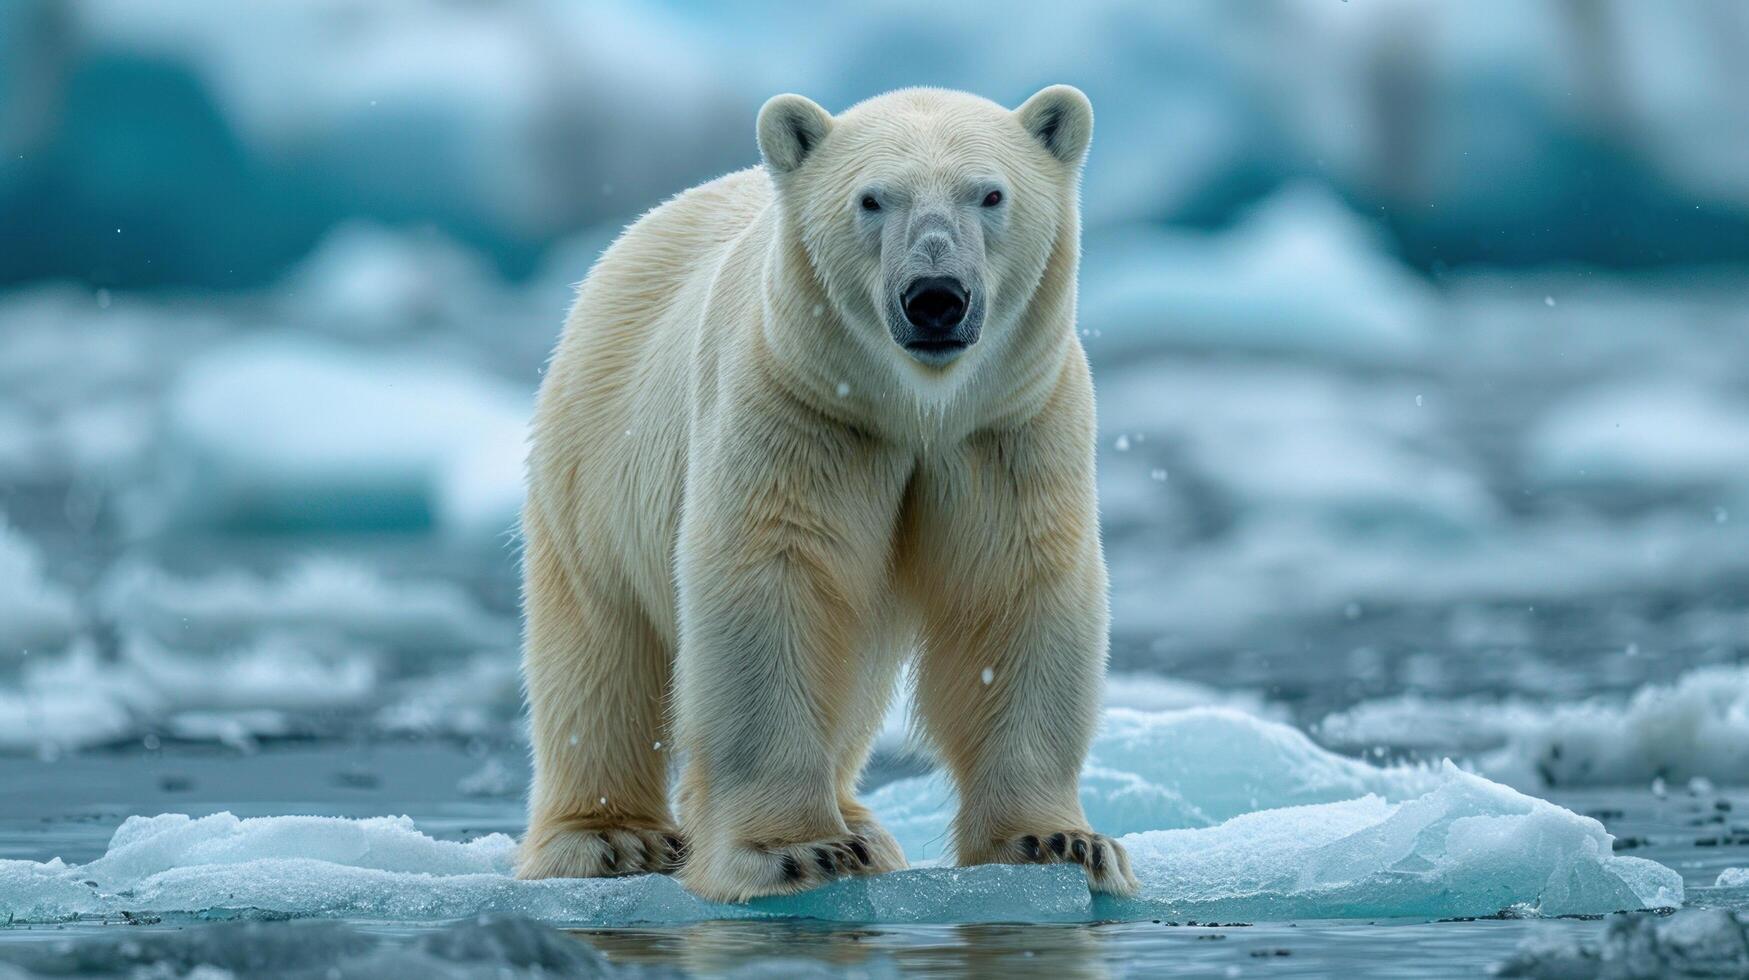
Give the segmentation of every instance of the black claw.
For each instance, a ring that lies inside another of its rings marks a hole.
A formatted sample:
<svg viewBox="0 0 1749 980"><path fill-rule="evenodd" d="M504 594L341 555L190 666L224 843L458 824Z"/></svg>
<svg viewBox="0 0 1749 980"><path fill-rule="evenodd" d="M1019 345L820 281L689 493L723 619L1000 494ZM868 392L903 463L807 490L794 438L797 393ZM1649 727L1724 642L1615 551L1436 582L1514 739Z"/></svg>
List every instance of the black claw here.
<svg viewBox="0 0 1749 980"><path fill-rule="evenodd" d="M1103 870L1105 862L1105 853L1106 849L1103 842L1096 841L1092 850L1091 861L1092 868L1096 871Z"/></svg>
<svg viewBox="0 0 1749 980"><path fill-rule="evenodd" d="M1022 837L1020 843L1023 851L1028 860L1037 861L1042 858L1042 850L1038 836L1028 834Z"/></svg>
<svg viewBox="0 0 1749 980"><path fill-rule="evenodd" d="M1080 838L1076 838L1073 844L1072 851L1074 859L1077 863L1085 863L1087 859L1087 849L1086 842Z"/></svg>
<svg viewBox="0 0 1749 980"><path fill-rule="evenodd" d="M865 843L859 839L853 839L849 842L849 846L856 858L862 865L866 866L871 863L871 855Z"/></svg>
<svg viewBox="0 0 1749 980"><path fill-rule="evenodd" d="M837 869L831 853L827 849L816 847L814 851L815 863L825 875L830 876L834 875Z"/></svg>
<svg viewBox="0 0 1749 980"><path fill-rule="evenodd" d="M605 860L606 867L610 869L617 869L619 859L619 855L616 848L609 844L607 848Z"/></svg>
<svg viewBox="0 0 1749 980"><path fill-rule="evenodd" d="M669 834L662 837L671 853L677 861L686 853L686 845L684 841L676 835Z"/></svg>
<svg viewBox="0 0 1749 980"><path fill-rule="evenodd" d="M1060 832L1052 835L1049 839L1049 845L1051 849L1056 855L1060 857L1064 855L1067 847L1067 836Z"/></svg>
<svg viewBox="0 0 1749 980"><path fill-rule="evenodd" d="M802 878L802 868L793 856L785 854L782 858L781 869L785 880L794 882Z"/></svg>

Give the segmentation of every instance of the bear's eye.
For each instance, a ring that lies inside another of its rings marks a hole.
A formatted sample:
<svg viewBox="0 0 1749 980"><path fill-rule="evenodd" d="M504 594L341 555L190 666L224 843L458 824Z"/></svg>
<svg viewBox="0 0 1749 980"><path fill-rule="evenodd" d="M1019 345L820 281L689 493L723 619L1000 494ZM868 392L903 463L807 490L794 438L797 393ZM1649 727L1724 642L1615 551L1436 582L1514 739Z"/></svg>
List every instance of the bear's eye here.
<svg viewBox="0 0 1749 980"><path fill-rule="evenodd" d="M879 202L871 195L864 195L861 199L860 204L862 209L867 212L877 212L881 210Z"/></svg>
<svg viewBox="0 0 1749 980"><path fill-rule="evenodd" d="M1003 194L998 190L991 190L984 198L982 202L982 206L988 208L997 206L1003 201Z"/></svg>

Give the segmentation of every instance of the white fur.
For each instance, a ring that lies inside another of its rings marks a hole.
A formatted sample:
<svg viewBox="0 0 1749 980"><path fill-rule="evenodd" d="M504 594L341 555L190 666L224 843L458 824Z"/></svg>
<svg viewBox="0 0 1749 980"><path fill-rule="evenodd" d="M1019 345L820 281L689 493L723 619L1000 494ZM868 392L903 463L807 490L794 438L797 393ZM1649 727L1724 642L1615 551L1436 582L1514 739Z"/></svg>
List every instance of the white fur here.
<svg viewBox="0 0 1749 980"><path fill-rule="evenodd" d="M675 869L696 893L729 900L804 888L828 877L903 867L901 852L853 795L903 658L916 652L917 701L927 735L962 788L955 843L962 863L1078 860L1098 890L1134 890L1122 848L1089 830L1077 800L1077 774L1092 733L1107 632L1106 578L1095 519L1092 386L1074 323L1080 165L1091 135L1091 109L1077 90L1053 86L1014 112L969 95L933 90L895 91L833 117L798 95L772 99L756 127L766 164L687 191L640 219L606 252L583 284L542 389L535 425L525 526L526 675L533 720L535 780L519 871L525 878ZM920 364L892 339L888 318L899 226L929 208L957 232L955 260L980 281L985 320L979 341L947 365ZM682 749L677 825L667 795L667 761ZM872 215L857 208L864 187L879 187L894 206ZM988 186L1005 189L1001 208L979 207Z"/></svg>

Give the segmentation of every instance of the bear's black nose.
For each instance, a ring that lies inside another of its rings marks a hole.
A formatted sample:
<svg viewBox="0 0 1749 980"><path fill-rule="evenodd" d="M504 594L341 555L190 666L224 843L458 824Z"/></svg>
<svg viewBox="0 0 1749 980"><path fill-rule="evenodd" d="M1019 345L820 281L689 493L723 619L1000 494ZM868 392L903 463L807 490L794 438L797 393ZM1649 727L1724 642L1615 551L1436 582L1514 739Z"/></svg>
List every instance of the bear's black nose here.
<svg viewBox="0 0 1749 980"><path fill-rule="evenodd" d="M907 320L921 331L940 333L950 330L961 322L966 313L968 294L957 280L946 277L924 277L916 280L906 289L902 298L903 308Z"/></svg>

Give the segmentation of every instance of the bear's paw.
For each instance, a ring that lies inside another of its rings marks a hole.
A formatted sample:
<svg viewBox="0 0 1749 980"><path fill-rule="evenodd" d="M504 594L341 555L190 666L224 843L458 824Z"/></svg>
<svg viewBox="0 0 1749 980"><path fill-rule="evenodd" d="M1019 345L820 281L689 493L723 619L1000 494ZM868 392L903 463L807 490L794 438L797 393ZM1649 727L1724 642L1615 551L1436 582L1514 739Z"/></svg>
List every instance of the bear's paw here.
<svg viewBox="0 0 1749 980"><path fill-rule="evenodd" d="M1000 863L1073 864L1082 866L1092 891L1132 897L1140 886L1132 872L1126 851L1115 839L1084 829L1066 829L1019 835L998 844L993 860Z"/></svg>
<svg viewBox="0 0 1749 980"><path fill-rule="evenodd" d="M702 897L718 901L741 902L754 897L802 892L839 878L877 874L904 867L903 859L890 839L874 840L853 832L844 836L797 843L752 842L727 845L712 853L703 850L688 861L680 876L688 888Z"/></svg>
<svg viewBox="0 0 1749 980"><path fill-rule="evenodd" d="M652 873L672 874L684 864L687 850L686 841L671 830L656 828L560 826L528 834L518 856L516 874L521 880L560 877L608 877Z"/></svg>

